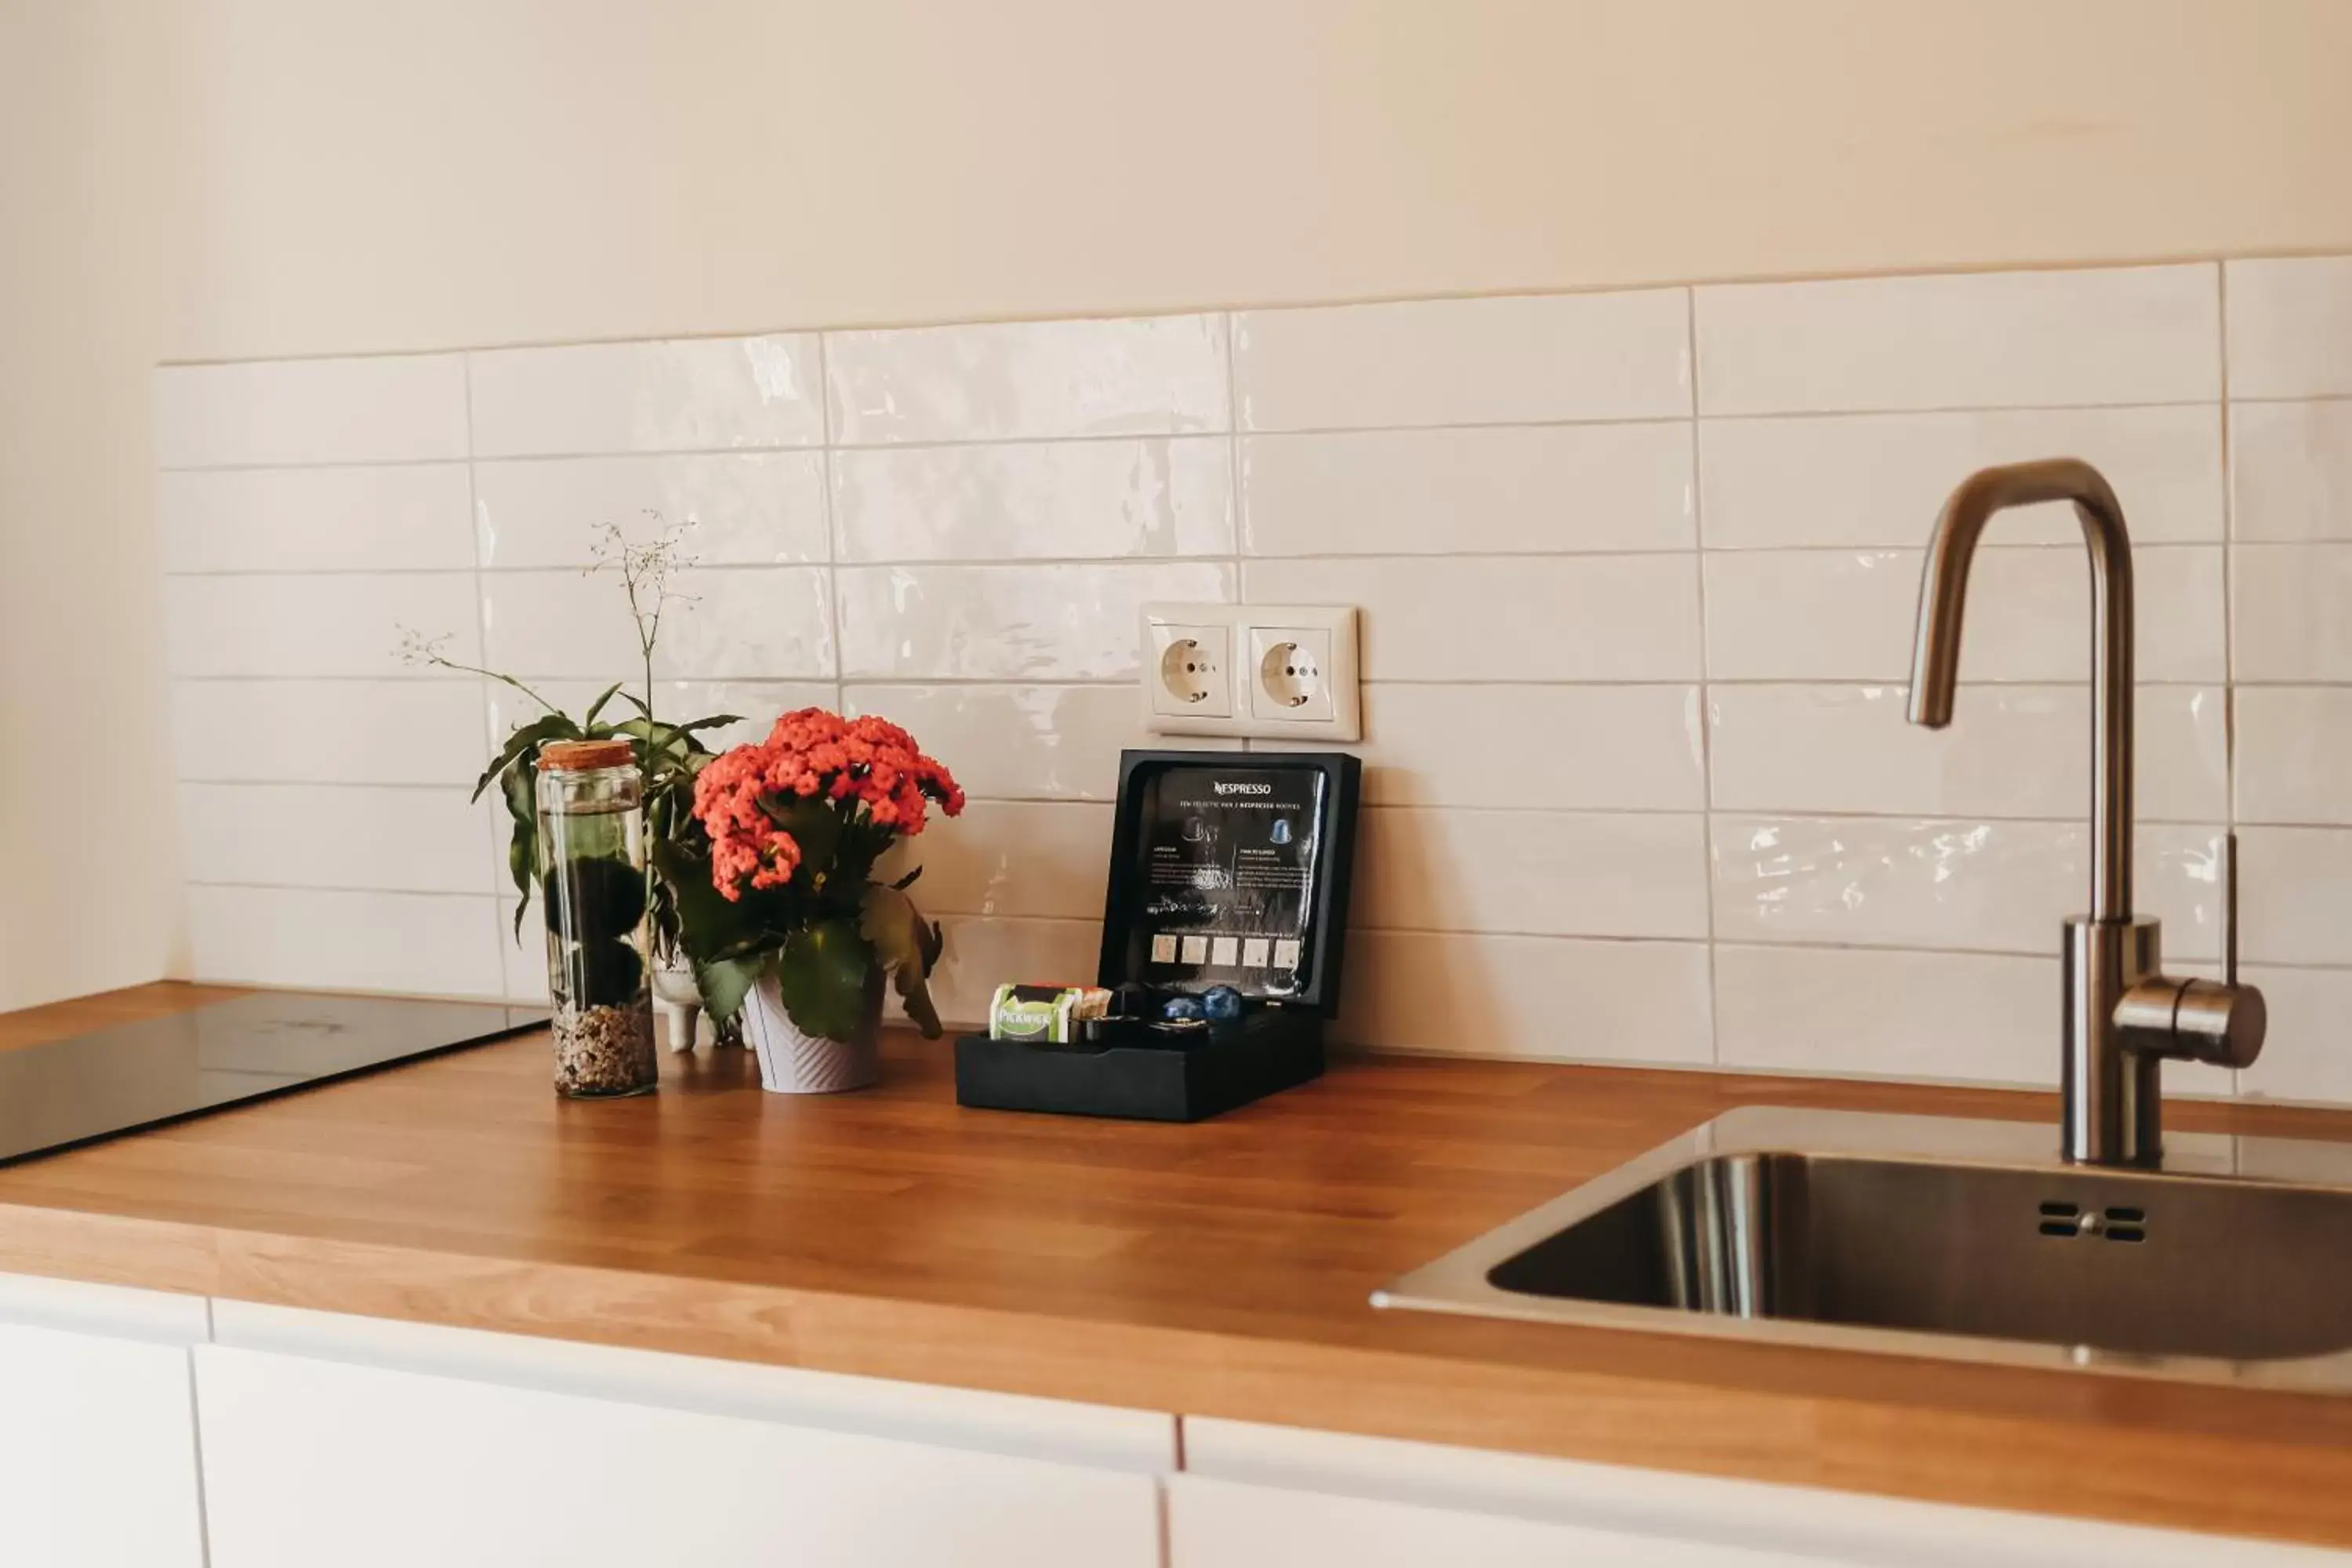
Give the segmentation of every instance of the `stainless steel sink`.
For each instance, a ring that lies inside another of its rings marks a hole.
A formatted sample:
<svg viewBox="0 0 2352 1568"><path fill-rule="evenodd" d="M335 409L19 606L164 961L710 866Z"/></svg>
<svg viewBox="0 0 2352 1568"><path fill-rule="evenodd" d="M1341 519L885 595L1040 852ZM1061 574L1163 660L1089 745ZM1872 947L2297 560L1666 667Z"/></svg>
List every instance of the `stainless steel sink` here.
<svg viewBox="0 0 2352 1568"><path fill-rule="evenodd" d="M2096 1168L2061 1161L2046 1125L1750 1108L1721 1117L1375 1292L1375 1305L1987 1361L2071 1364L2163 1376L2352 1390L2352 1144L2171 1134L2159 1169Z"/></svg>

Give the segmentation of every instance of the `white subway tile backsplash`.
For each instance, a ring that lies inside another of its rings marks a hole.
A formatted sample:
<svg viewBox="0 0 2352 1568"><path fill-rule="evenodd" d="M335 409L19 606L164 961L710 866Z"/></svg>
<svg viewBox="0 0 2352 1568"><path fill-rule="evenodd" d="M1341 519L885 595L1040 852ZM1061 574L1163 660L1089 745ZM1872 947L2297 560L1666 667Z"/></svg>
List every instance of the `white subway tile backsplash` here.
<svg viewBox="0 0 2352 1568"><path fill-rule="evenodd" d="M537 919L541 908L536 900L517 931L516 900L503 897L498 900L498 942L505 1000L520 1005L541 1006L551 1005L545 927ZM704 1040L709 1038L707 1019L702 1026Z"/></svg>
<svg viewBox="0 0 2352 1568"><path fill-rule="evenodd" d="M823 441L821 392L815 384L816 345L814 334L777 334L753 337L587 344L476 352L467 356L470 382L473 452L476 457L575 456L814 446Z"/></svg>
<svg viewBox="0 0 2352 1568"><path fill-rule="evenodd" d="M157 519L163 563L167 573L468 570L473 564L467 469L462 462L386 466L166 471L160 476Z"/></svg>
<svg viewBox="0 0 2352 1568"><path fill-rule="evenodd" d="M960 562L1230 555L1235 551L1231 444L1222 436L842 450L832 458L832 503L844 562Z"/></svg>
<svg viewBox="0 0 2352 1568"><path fill-rule="evenodd" d="M693 521L662 629L656 701L665 718L740 713L714 746L757 738L781 711L814 703L894 718L959 773L971 804L902 853L950 944L935 989L950 1022L977 1022L1000 981L1092 979L1120 750L1149 745L1136 678L1139 607L1150 599L1353 604L1362 609L1366 793L1342 1037L1408 1050L2048 1084L2056 1073L2057 933L2087 896L2087 619L2078 525L2058 506L2000 518L1976 563L1956 722L1936 733L1903 722L1922 544L1952 487L1986 463L2077 455L2106 472L2131 519L2137 593L2139 909L2165 920L2167 960L2189 973L2214 967L2219 823L2241 825L2245 953L2273 1004L2271 1048L2247 1074L2168 1069L2171 1091L2352 1100L2326 1026L2352 981L2352 258L1781 284L698 340L162 370L153 376L166 654L195 971L204 978L544 999L540 922L516 945L499 803L467 799L491 742L539 709L509 686L398 662L400 628L445 637L450 658L514 670L575 714L611 680L643 677L617 576L583 574L602 529Z"/></svg>
<svg viewBox="0 0 2352 1568"><path fill-rule="evenodd" d="M1264 431L1680 417L1690 413L1687 295L1675 289L1621 293L1476 299L1248 311L1234 317L1234 374L1240 429Z"/></svg>
<svg viewBox="0 0 2352 1568"><path fill-rule="evenodd" d="M491 928L498 904L490 896L191 885L185 890L192 952L190 977L196 981L457 996L499 996L507 984Z"/></svg>
<svg viewBox="0 0 2352 1568"><path fill-rule="evenodd" d="M480 685L473 680L414 680L201 679L174 681L171 698L177 778L186 781L402 784L470 784L488 760Z"/></svg>
<svg viewBox="0 0 2352 1568"><path fill-rule="evenodd" d="M2223 470L2221 418L2213 404L2126 408L1992 410L1930 413L1710 419L1699 424L1706 543L1715 548L1924 546L1942 505L1959 479L1985 466L2053 457L2079 457L2100 468L2123 502L2134 542L2220 542L2223 533ZM2070 506L2053 503L2002 513L1990 535L1994 543L2078 543L2083 534Z"/></svg>
<svg viewBox="0 0 2352 1568"><path fill-rule="evenodd" d="M1145 731L1140 696L1133 684L1087 685L956 684L940 686L851 683L843 689L845 712L883 715L906 728L934 755L945 762L973 798L1112 801L1116 798L1121 750L1167 744ZM1239 742L1186 737L1187 749L1238 750Z"/></svg>
<svg viewBox="0 0 2352 1568"><path fill-rule="evenodd" d="M2231 411L2232 517L2233 533L2239 540L2288 542L2352 540L2352 398L2329 400L2233 405Z"/></svg>
<svg viewBox="0 0 2352 1568"><path fill-rule="evenodd" d="M1909 673L1923 551L1821 551L1710 552L1706 557L1708 675L1717 680L1899 680ZM1972 567L1961 668L1962 680L2058 682L2088 677L2088 576L2080 550L2054 548L1982 547ZM2225 677L2221 546L2157 546L2135 552L2138 626L2137 676L2146 681L2218 682Z"/></svg>
<svg viewBox="0 0 2352 1568"><path fill-rule="evenodd" d="M2251 1098L2342 1103L2352 1102L2352 1049L2347 1049L2344 1021L2352 1015L2352 971L2276 968L2248 965L2242 978L2263 991L2269 1016L2268 1035L2261 1056L2240 1074L2241 1092Z"/></svg>
<svg viewBox="0 0 2352 1568"><path fill-rule="evenodd" d="M968 325L826 333L825 349L833 440L844 446L1216 432L1230 429L1225 320L1221 314L1175 317Z"/></svg>
<svg viewBox="0 0 2352 1568"><path fill-rule="evenodd" d="M463 459L468 455L463 356L435 354L161 367L152 380L156 462L164 468Z"/></svg>
<svg viewBox="0 0 2352 1568"><path fill-rule="evenodd" d="M1353 749L1364 761L1366 799L1380 805L1577 810L1700 810L1706 805L1698 688L1693 685L1568 686L1380 683L1363 689L1365 740Z"/></svg>
<svg viewBox="0 0 2352 1568"><path fill-rule="evenodd" d="M1244 549L1257 556L1525 553L1688 549L1696 538L1691 425L1677 422L1250 436L1240 443Z"/></svg>
<svg viewBox="0 0 2352 1568"><path fill-rule="evenodd" d="M1097 974L1101 935L1099 920L1016 919L950 915L939 921L944 934L943 956L928 982L935 1007L948 1027L971 1026L984 1024L994 990L1003 983L1090 984ZM919 881L915 889L916 901L929 913ZM889 1010L898 1016L900 1006L894 994L888 1000Z"/></svg>
<svg viewBox="0 0 2352 1568"><path fill-rule="evenodd" d="M394 787L331 784L182 783L178 787L184 870L189 882L430 892L491 892L492 800L470 803L468 787Z"/></svg>
<svg viewBox="0 0 2352 1568"><path fill-rule="evenodd" d="M1716 949L1715 975L1717 1041L1721 1066L1812 1074L1847 1074L2055 1086L2060 1059L2054 1031L2061 989L2055 957L1864 949L1746 946L1726 942Z"/></svg>
<svg viewBox="0 0 2352 1568"><path fill-rule="evenodd" d="M959 818L934 816L922 834L895 852L890 868L898 874L919 864L923 871L913 893L925 914L934 919L949 915L1098 921L1105 907L1113 809L1108 804L1076 802L1020 802L973 800Z"/></svg>
<svg viewBox="0 0 2352 1568"><path fill-rule="evenodd" d="M2235 679L2258 683L2311 683L2352 682L2352 616L2344 612L2352 603L2352 542L2307 544L2242 544L2232 549L2231 584Z"/></svg>
<svg viewBox="0 0 2352 1568"><path fill-rule="evenodd" d="M2237 259L2227 263L2229 392L2232 399L2352 395L2352 257Z"/></svg>
<svg viewBox="0 0 2352 1568"><path fill-rule="evenodd" d="M1716 935L1722 941L1947 949L2033 953L2055 950L2063 920L2086 910L2091 845L2085 823L1852 817L1761 817L1718 816L1714 824ZM2137 835L2135 882L2137 910L2163 920L2168 957L2209 959L2219 955L2219 830L2178 825L2143 825Z"/></svg>
<svg viewBox="0 0 2352 1568"><path fill-rule="evenodd" d="M1698 814L1603 814L1377 807L1362 814L1352 918L1359 926L1374 929L1612 937L1706 938L1708 925L1706 824Z"/></svg>
<svg viewBox="0 0 2352 1568"><path fill-rule="evenodd" d="M1906 688L1894 685L1716 685L1709 689L1714 805L1720 810L2055 818L2088 813L2090 690L2084 685L1971 686L1959 692L1952 726L1935 731L1906 722ZM2227 739L2221 690L2219 687L2144 686L2136 691L2137 815L2146 820L2220 821L2228 815ZM2246 695L2240 695L2242 733Z"/></svg>
<svg viewBox="0 0 2352 1568"><path fill-rule="evenodd" d="M1708 286L1696 289L1699 413L1706 415L1864 412L1931 409L2213 402L2221 389L2219 274L2211 263L2178 266Z"/></svg>
<svg viewBox="0 0 2352 1568"><path fill-rule="evenodd" d="M1349 936L1339 1033L1345 1040L1369 1047L1473 1056L1640 1064L1705 1065L1712 1058L1707 945L1700 942L1602 941L1537 936L1363 931ZM1578 999L1573 1009L1559 1005L1568 995Z"/></svg>
<svg viewBox="0 0 2352 1568"><path fill-rule="evenodd" d="M845 566L837 570L843 676L847 679L921 680L971 679L995 681L1038 682L1131 679L1136 669L1141 606L1154 600L1226 602L1234 597L1232 567L1203 563L1167 564Z"/></svg>
<svg viewBox="0 0 2352 1568"><path fill-rule="evenodd" d="M714 568L682 571L672 581L674 599L663 611L654 670L666 680L802 680L832 679L835 662L824 572L814 568ZM563 571L518 571L485 574L481 587L491 669L525 678L568 678L593 682L637 679L642 666L635 631L616 575Z"/></svg>
<svg viewBox="0 0 2352 1568"><path fill-rule="evenodd" d="M2254 687L2242 688L2235 693L2236 810L2239 822L2293 825L2352 825L2352 687Z"/></svg>
<svg viewBox="0 0 2352 1568"><path fill-rule="evenodd" d="M1244 566L1244 603L1349 603L1360 607L1360 655L1366 681L1685 681L1700 674L1696 557L1686 553L1653 555L1250 560Z"/></svg>
<svg viewBox="0 0 2352 1568"><path fill-rule="evenodd" d="M164 582L164 644L168 674L179 677L295 677L301 678L433 676L441 673L405 665L400 658L400 630L404 627L432 637L446 635L447 657L467 665L479 662L480 646L470 572L384 574L180 576Z"/></svg>
<svg viewBox="0 0 2352 1568"><path fill-rule="evenodd" d="M835 689L829 682L760 680L710 680L656 679L653 697L655 715L663 722L691 722L709 716L738 715L737 723L697 733L715 752L764 738L780 714L810 706L832 707ZM579 720L614 680L627 679L599 716L604 721L616 722L634 717L637 710L627 696L643 697L642 678L624 671L605 679L535 679L526 683L548 704ZM498 682L484 684L490 734L500 737L549 710L529 696Z"/></svg>
<svg viewBox="0 0 2352 1568"><path fill-rule="evenodd" d="M2243 826L2239 829L2240 944L2246 963L2352 966L2352 828Z"/></svg>
<svg viewBox="0 0 2352 1568"><path fill-rule="evenodd" d="M772 452L513 460L478 463L473 471L479 564L487 568L587 568L614 527L632 542L649 542L663 527L688 525L680 547L683 556L706 566L793 564L830 559L821 457L814 452Z"/></svg>

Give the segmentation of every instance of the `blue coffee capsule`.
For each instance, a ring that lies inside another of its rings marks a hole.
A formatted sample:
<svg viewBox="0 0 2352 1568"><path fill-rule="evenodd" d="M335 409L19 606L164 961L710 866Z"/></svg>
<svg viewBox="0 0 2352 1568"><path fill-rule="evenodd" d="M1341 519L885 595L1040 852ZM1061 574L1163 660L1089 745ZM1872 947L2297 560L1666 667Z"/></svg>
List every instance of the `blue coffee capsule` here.
<svg viewBox="0 0 2352 1568"><path fill-rule="evenodd" d="M1162 1007L1162 1018L1169 1020L1202 1020L1205 1015L1202 998L1190 995L1180 994L1169 998Z"/></svg>
<svg viewBox="0 0 2352 1568"><path fill-rule="evenodd" d="M1216 985L1205 991L1199 999L1202 1013L1211 1021L1228 1022L1240 1018L1244 1011L1244 998L1237 989L1228 985Z"/></svg>

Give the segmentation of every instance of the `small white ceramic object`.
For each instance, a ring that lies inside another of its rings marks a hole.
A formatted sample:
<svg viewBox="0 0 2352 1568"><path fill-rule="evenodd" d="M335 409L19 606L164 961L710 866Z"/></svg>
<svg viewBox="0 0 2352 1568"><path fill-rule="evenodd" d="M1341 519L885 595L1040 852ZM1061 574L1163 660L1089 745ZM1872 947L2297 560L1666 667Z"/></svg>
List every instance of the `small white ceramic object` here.
<svg viewBox="0 0 2352 1568"><path fill-rule="evenodd" d="M665 1021L669 1047L674 1053L691 1052L697 1042L699 1016L703 1003L692 970L688 964L665 963L655 965L652 975L652 989Z"/></svg>

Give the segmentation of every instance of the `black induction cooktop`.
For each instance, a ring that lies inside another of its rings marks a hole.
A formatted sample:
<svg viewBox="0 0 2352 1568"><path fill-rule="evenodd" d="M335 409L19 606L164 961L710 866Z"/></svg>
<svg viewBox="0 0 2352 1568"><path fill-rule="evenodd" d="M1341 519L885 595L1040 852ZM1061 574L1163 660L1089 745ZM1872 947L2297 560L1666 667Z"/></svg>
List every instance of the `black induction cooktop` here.
<svg viewBox="0 0 2352 1568"><path fill-rule="evenodd" d="M545 1022L544 1011L505 1005L281 992L250 994L165 1016L131 1022L44 1044L0 1052L0 1163L285 1092L516 1033Z"/></svg>

